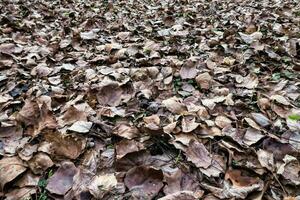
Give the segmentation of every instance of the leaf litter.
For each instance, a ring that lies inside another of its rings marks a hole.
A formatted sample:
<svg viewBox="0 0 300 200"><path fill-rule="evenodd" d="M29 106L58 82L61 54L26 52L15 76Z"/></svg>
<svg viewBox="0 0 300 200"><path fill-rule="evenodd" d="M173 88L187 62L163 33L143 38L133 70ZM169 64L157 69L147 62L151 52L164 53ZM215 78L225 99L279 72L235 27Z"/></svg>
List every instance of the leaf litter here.
<svg viewBox="0 0 300 200"><path fill-rule="evenodd" d="M0 1L0 110L0 199L12 200L23 199L148 199L172 200L217 199L300 199L299 157L300 143L300 92L299 88L300 54L300 5L298 0L274 1L237 0L221 1L188 0L136 1L113 0L103 1L46 1L38 3L34 1Z"/></svg>

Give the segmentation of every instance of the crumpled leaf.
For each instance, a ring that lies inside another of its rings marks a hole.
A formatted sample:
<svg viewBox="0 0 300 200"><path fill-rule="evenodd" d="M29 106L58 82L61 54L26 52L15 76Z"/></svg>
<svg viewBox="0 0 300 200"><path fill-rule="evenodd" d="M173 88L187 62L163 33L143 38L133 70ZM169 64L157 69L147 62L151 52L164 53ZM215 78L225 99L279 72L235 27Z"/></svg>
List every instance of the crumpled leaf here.
<svg viewBox="0 0 300 200"><path fill-rule="evenodd" d="M299 161L298 159L294 157L289 155L285 155L284 160L283 158L284 163L278 169L277 173L282 175L282 177L290 182L295 185L300 185L300 172Z"/></svg>
<svg viewBox="0 0 300 200"><path fill-rule="evenodd" d="M203 144L195 140L191 140L189 143L186 153L187 158L198 167L207 168L212 164L212 159L209 152L208 151Z"/></svg>
<svg viewBox="0 0 300 200"><path fill-rule="evenodd" d="M182 114L186 112L186 106L182 103L182 99L178 98L174 96L175 97L172 97L168 99L162 101L162 105L168 109L169 111L175 114Z"/></svg>
<svg viewBox="0 0 300 200"><path fill-rule="evenodd" d="M248 128L243 138L243 143L247 144L245 145L251 146L251 145L256 143L265 136L258 130L252 128Z"/></svg>
<svg viewBox="0 0 300 200"><path fill-rule="evenodd" d="M247 34L239 32L239 34L244 42L250 44L254 42L255 41L259 41L263 36L264 35L260 32L255 32L251 34Z"/></svg>
<svg viewBox="0 0 300 200"><path fill-rule="evenodd" d="M93 124L92 122L82 121L77 121L73 124L72 125L72 126L68 128L68 130L73 131L79 133L88 133L90 130Z"/></svg>
<svg viewBox="0 0 300 200"><path fill-rule="evenodd" d="M224 116L217 116L215 120L215 123L218 127L223 128L230 125L232 122L230 119Z"/></svg>
<svg viewBox="0 0 300 200"><path fill-rule="evenodd" d="M114 174L105 174L103 175L95 176L92 180L88 188L91 193L95 198L99 199L103 198L104 195L112 190L116 186L118 182Z"/></svg>
<svg viewBox="0 0 300 200"><path fill-rule="evenodd" d="M261 165L271 171L275 170L274 169L275 165L274 157L272 153L261 149L260 148L257 152L258 159Z"/></svg>
<svg viewBox="0 0 300 200"><path fill-rule="evenodd" d="M203 194L204 191L202 190L195 174L189 173L185 173L181 170L177 168L170 168L169 167L164 169L164 177L167 183L165 187L164 188L164 193L166 194L170 194L167 196L171 197L178 196L176 195L186 194L187 191L193 192L193 197L196 198L200 198Z"/></svg>
<svg viewBox="0 0 300 200"><path fill-rule="evenodd" d="M12 181L24 172L26 171L26 165L17 157L5 157L0 160L0 191L3 191L6 184Z"/></svg>
<svg viewBox="0 0 300 200"><path fill-rule="evenodd" d="M44 153L37 153L33 158L29 160L28 164L30 168L34 174L42 174L44 172L54 164L48 155Z"/></svg>
<svg viewBox="0 0 300 200"><path fill-rule="evenodd" d="M212 80L213 80L211 76L210 77L209 73L205 72L206 73L199 74L195 79L199 87L203 89L209 89L211 86Z"/></svg>
<svg viewBox="0 0 300 200"><path fill-rule="evenodd" d="M28 128L28 130L27 134L33 136L33 137L37 135L42 131L46 129L55 129L57 128L57 124L55 119L52 113L47 107L47 106L44 102L41 107L40 109L39 106L37 102L35 101L26 101L25 104L19 113L18 112L17 119L18 121L25 124Z"/></svg>
<svg viewBox="0 0 300 200"><path fill-rule="evenodd" d="M123 157L127 154L132 152L136 152L141 150L144 149L144 145L133 140L127 140L125 139L116 144L116 158L119 159Z"/></svg>
<svg viewBox="0 0 300 200"><path fill-rule="evenodd" d="M87 121L87 114L83 111L78 110L77 108L72 105L67 110L58 120L58 124L62 127L66 126L64 125L69 125L76 122L77 121Z"/></svg>
<svg viewBox="0 0 300 200"><path fill-rule="evenodd" d="M136 198L143 198L150 199L157 195L157 194L163 186L163 174L161 170L157 170L151 167L143 166L139 166L131 169L127 172L125 177L124 182L127 188L132 192L132 196Z"/></svg>
<svg viewBox="0 0 300 200"><path fill-rule="evenodd" d="M196 129L199 125L200 124L195 122L195 118L193 117L184 117L182 120L182 130L185 134L186 133L190 132Z"/></svg>
<svg viewBox="0 0 300 200"><path fill-rule="evenodd" d="M117 125L113 130L113 134L115 134L127 139L132 139L138 136L139 136L139 132L137 128L133 126L128 125L130 124L123 123L121 123Z"/></svg>
<svg viewBox="0 0 300 200"><path fill-rule="evenodd" d="M145 123L145 127L151 130L159 130L160 128L160 119L158 115L150 115L152 116L144 117L143 120Z"/></svg>
<svg viewBox="0 0 300 200"><path fill-rule="evenodd" d="M240 84L236 84L237 87L241 87L249 89L253 89L257 87L259 82L258 78L254 75L250 74L248 76L244 77L243 78L241 83Z"/></svg>
<svg viewBox="0 0 300 200"><path fill-rule="evenodd" d="M67 162L63 162L60 167L49 179L46 188L50 193L59 195L63 195L67 193L71 188L73 184L73 179L78 170L72 162L65 161Z"/></svg>
<svg viewBox="0 0 300 200"><path fill-rule="evenodd" d="M79 137L71 135L63 135L59 133L55 132L53 133L49 133L45 135L45 138L48 143L50 143L51 152L55 157L62 158L76 159L82 152L86 145L86 139Z"/></svg>

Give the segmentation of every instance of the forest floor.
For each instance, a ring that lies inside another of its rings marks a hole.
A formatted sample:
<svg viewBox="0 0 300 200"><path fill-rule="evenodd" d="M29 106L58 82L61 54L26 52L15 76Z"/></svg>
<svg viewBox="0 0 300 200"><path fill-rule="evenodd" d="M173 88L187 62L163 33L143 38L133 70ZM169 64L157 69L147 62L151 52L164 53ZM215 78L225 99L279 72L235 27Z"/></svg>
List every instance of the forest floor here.
<svg viewBox="0 0 300 200"><path fill-rule="evenodd" d="M71 0L0 0L0 199L12 200L27 199L45 200L50 199L84 200L93 199L111 200L132 199L189 200L242 199L293 200L300 199L300 80L300 0L117 0L113 1Z"/></svg>

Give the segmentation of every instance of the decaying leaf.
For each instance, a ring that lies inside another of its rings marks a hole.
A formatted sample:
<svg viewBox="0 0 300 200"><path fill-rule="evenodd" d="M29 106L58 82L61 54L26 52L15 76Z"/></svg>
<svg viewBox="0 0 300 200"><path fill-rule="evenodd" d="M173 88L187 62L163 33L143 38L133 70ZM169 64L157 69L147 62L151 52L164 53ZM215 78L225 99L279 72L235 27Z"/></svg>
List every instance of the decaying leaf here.
<svg viewBox="0 0 300 200"><path fill-rule="evenodd" d="M159 191L163 186L163 174L161 170L158 170L151 167L144 166L141 166L133 168L127 172L125 177L124 182L127 188L132 192L132 196L136 197L137 198L143 198L150 199L154 197Z"/></svg>
<svg viewBox="0 0 300 200"><path fill-rule="evenodd" d="M127 140L125 139L116 144L116 155L117 159L119 159L123 157L127 154L132 152L136 152L141 150L145 148L144 147L143 144L137 142L133 140Z"/></svg>
<svg viewBox="0 0 300 200"><path fill-rule="evenodd" d="M72 126L68 128L68 130L80 133L88 133L91 128L93 124L92 122L80 121L76 121Z"/></svg>
<svg viewBox="0 0 300 200"><path fill-rule="evenodd" d="M95 176L92 180L88 188L91 193L94 197L99 199L103 198L104 195L112 190L116 186L118 182L114 174L107 174L103 175Z"/></svg>
<svg viewBox="0 0 300 200"><path fill-rule="evenodd" d="M21 160L16 157L5 157L7 158L2 158L0 161L0 187L1 191L3 191L6 184L12 181L24 172L26 171L26 166Z"/></svg>
<svg viewBox="0 0 300 200"><path fill-rule="evenodd" d="M267 199L299 199L300 104L299 75L300 68L299 0L258 1L254 0L205 1L189 0L135 1L65 1L55 0L38 3L34 1L4 0L0 4L0 199L64 199L68 200L109 199L159 199L166 200Z"/></svg>
<svg viewBox="0 0 300 200"><path fill-rule="evenodd" d="M127 139L132 139L138 136L139 136L139 132L137 128L134 127L129 125L129 124L122 123L118 125L114 128L113 133L122 137L123 137Z"/></svg>
<svg viewBox="0 0 300 200"><path fill-rule="evenodd" d="M186 106L182 103L182 99L176 97L172 97L163 101L162 102L163 105L171 112L177 114L182 114L186 112Z"/></svg>
<svg viewBox="0 0 300 200"><path fill-rule="evenodd" d="M212 79L212 77L207 73L202 73L204 74L199 74L195 79L199 87L205 89L209 89L211 85Z"/></svg>
<svg viewBox="0 0 300 200"><path fill-rule="evenodd" d="M224 116L217 116L215 120L215 123L218 127L223 128L231 124L232 122L230 119Z"/></svg>
<svg viewBox="0 0 300 200"><path fill-rule="evenodd" d="M30 168L34 174L41 174L47 170L50 167L54 164L48 155L44 153L37 153L33 158L29 160L28 164Z"/></svg>
<svg viewBox="0 0 300 200"><path fill-rule="evenodd" d="M50 143L50 147L53 152L52 152L55 157L59 157L72 159L76 159L82 152L85 147L86 143L86 140L80 137L78 137L71 135L63 135L57 132L53 132L55 133L50 133L45 135L46 139L47 142Z"/></svg>
<svg viewBox="0 0 300 200"><path fill-rule="evenodd" d="M212 164L212 159L209 152L203 144L195 140L191 140L189 143L186 153L187 158L198 167L207 168Z"/></svg>
<svg viewBox="0 0 300 200"><path fill-rule="evenodd" d="M260 126L265 127L270 125L271 123L271 121L264 115L260 113L251 113L251 114L253 118Z"/></svg>
<svg viewBox="0 0 300 200"><path fill-rule="evenodd" d="M73 179L78 170L72 162L63 162L58 170L54 173L52 177L50 177L46 188L49 192L55 194L59 195L63 195L67 193L71 188L73 184Z"/></svg>
<svg viewBox="0 0 300 200"><path fill-rule="evenodd" d="M243 141L246 145L250 146L250 145L254 144L264 137L264 135L258 130L252 128L248 128L244 136Z"/></svg>
<svg viewBox="0 0 300 200"><path fill-rule="evenodd" d="M182 120L182 131L186 133L190 132L194 130L198 127L199 123L195 122L195 118L193 117L184 117Z"/></svg>

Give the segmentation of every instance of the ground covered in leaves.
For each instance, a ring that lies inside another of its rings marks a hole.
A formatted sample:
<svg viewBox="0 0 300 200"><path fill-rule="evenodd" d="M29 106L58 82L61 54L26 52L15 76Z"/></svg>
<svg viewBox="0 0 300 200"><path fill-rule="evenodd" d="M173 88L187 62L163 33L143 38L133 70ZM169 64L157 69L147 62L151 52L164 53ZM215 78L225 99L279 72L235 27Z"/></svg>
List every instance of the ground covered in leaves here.
<svg viewBox="0 0 300 200"><path fill-rule="evenodd" d="M300 101L299 97L300 45L300 4L298 0L230 0L226 1L204 0L135 0L96 1L86 0L53 0L49 1L19 0L1 0L0 5L0 161L0 198L8 200L29 199L76 199L80 200L97 199L135 199L186 200L245 199L292 200L300 198Z"/></svg>

